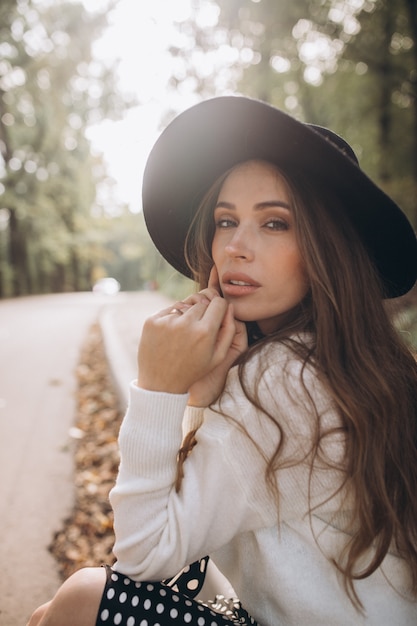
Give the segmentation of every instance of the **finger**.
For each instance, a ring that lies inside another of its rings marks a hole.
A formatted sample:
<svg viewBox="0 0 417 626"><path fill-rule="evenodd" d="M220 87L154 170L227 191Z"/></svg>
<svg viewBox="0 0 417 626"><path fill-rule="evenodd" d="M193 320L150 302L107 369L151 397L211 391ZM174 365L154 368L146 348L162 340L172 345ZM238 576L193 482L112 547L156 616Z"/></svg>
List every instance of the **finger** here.
<svg viewBox="0 0 417 626"><path fill-rule="evenodd" d="M216 297L211 302L203 314L202 319L207 328L211 328L215 338L215 342L214 343L216 352L224 355L231 344L235 333L235 326L233 314L233 310L222 297Z"/></svg>
<svg viewBox="0 0 417 626"><path fill-rule="evenodd" d="M217 269L215 265L213 265L212 269L211 269L208 281L208 288L213 289L218 292L219 295L221 295L221 291L219 278Z"/></svg>
<svg viewBox="0 0 417 626"><path fill-rule="evenodd" d="M244 322L239 321L235 319L235 331L234 344L236 344L236 349L242 352L246 350L248 346L248 340L246 326Z"/></svg>
<svg viewBox="0 0 417 626"><path fill-rule="evenodd" d="M178 301L163 309L155 313L149 317L150 321L152 319L157 320L169 316L176 316L174 315L180 316L186 312L193 304L180 301Z"/></svg>
<svg viewBox="0 0 417 626"><path fill-rule="evenodd" d="M211 301L206 298L202 298L196 300L193 304L188 306L183 312L183 316L190 320L193 319L199 320L202 319L210 305Z"/></svg>
<svg viewBox="0 0 417 626"><path fill-rule="evenodd" d="M228 351L232 345L236 335L236 327L233 312L233 305L228 305L219 331L217 339L216 352L219 359L222 360L226 357Z"/></svg>
<svg viewBox="0 0 417 626"><path fill-rule="evenodd" d="M188 316L188 318L193 318L198 320L202 318L208 305L211 303L207 298L202 298L200 299L196 299L195 302L187 302L181 301L176 303L170 307L156 314L153 318L167 318L172 316L174 318L180 318L184 316Z"/></svg>
<svg viewBox="0 0 417 626"><path fill-rule="evenodd" d="M219 328L223 322L223 319L227 313L228 305L224 299L219 297L215 297L210 301L209 305L205 307L204 317L206 322L210 325L212 323L214 327L217 324Z"/></svg>
<svg viewBox="0 0 417 626"><path fill-rule="evenodd" d="M201 290L203 291L193 294L192 294L183 300L183 303L189 305L193 305L199 302L205 303L208 304L212 298L214 296L207 293L206 295L206 290Z"/></svg>
<svg viewBox="0 0 417 626"><path fill-rule="evenodd" d="M191 295L183 301L183 302L194 304L198 302L202 302L207 303L212 300L216 297L222 297L222 293L220 287L217 269L213 266L210 274L207 288L203 289L197 293Z"/></svg>
<svg viewBox="0 0 417 626"><path fill-rule="evenodd" d="M194 305L190 302L181 301L177 301L173 306L170 311L170 313L183 314Z"/></svg>
<svg viewBox="0 0 417 626"><path fill-rule="evenodd" d="M170 306L163 309L152 315L151 315L149 319L156 319L164 317L168 315L170 315L176 311L180 312L179 311L178 305L181 303L174 303L176 304L171 304Z"/></svg>

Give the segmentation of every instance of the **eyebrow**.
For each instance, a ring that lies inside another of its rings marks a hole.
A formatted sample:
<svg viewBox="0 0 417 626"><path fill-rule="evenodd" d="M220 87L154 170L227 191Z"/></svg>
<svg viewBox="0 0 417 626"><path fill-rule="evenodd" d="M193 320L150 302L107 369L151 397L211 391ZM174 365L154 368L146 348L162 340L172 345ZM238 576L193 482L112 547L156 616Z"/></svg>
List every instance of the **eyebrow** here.
<svg viewBox="0 0 417 626"><path fill-rule="evenodd" d="M264 201L256 204L254 208L258 211L267 209L273 207L283 208L290 211L291 209L290 205L284 201L278 200L271 200L269 201ZM223 208L231 210L236 210L236 206L232 203L230 203L225 201L221 201L216 204L215 209L219 208Z"/></svg>

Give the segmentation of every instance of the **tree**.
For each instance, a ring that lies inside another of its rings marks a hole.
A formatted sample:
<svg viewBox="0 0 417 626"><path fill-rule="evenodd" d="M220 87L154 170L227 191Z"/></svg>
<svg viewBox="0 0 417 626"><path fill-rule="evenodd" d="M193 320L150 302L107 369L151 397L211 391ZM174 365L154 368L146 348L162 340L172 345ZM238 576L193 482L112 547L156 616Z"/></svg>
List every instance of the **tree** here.
<svg viewBox="0 0 417 626"><path fill-rule="evenodd" d="M359 129L364 132L366 123L374 128L373 173L382 185L404 206L413 222L417 225L417 165L415 156L417 152L417 102L416 98L417 42L415 38L417 34L416 12L409 9L414 0L377 0L371 12L363 12L360 17L361 30L346 52L345 58L364 65L366 69L363 81L369 93L367 106L358 111Z"/></svg>
<svg viewBox="0 0 417 626"><path fill-rule="evenodd" d="M88 13L81 4L66 2L41 4L26 0L8 1L6 7L2 2L0 16L1 52L0 71L0 196L3 229L0 233L0 296L47 291L85 288L90 286L91 261L86 243L87 234L92 225L91 207L94 203L97 166L84 132L88 124L101 118L120 115L125 103L115 88L114 70L93 60L92 43L106 25L106 12Z"/></svg>
<svg viewBox="0 0 417 626"><path fill-rule="evenodd" d="M202 96L237 91L272 103L288 111L300 119L330 127L346 137L357 153L365 170L394 196L417 224L416 190L417 186L417 104L416 97L417 66L417 0L362 0L355 2L344 0L283 0L278 3L274 0L218 0L204 4L217 7L217 20L211 29L203 26L198 18L201 3L196 3L191 21L180 25L184 46L171 50L178 60L178 69L174 85L192 79ZM205 67L211 59L213 74L198 72L197 61L206 54ZM221 64L221 55L232 61Z"/></svg>

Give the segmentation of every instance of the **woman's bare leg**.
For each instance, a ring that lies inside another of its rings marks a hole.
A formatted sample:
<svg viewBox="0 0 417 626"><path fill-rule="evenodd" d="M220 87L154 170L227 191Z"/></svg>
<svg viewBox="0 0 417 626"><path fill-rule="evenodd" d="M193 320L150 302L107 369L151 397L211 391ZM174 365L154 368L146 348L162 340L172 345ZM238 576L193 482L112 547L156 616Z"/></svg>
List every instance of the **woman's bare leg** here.
<svg viewBox="0 0 417 626"><path fill-rule="evenodd" d="M78 571L65 581L56 594L53 600L39 607L33 614L27 626L95 626L99 607L106 581L106 572L104 568L85 568Z"/></svg>

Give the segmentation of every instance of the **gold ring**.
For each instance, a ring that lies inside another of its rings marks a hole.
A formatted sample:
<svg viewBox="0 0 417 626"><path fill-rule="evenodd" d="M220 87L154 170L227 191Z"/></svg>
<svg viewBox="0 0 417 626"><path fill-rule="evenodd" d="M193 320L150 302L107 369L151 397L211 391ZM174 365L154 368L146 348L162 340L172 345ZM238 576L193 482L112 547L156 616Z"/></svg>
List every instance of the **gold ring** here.
<svg viewBox="0 0 417 626"><path fill-rule="evenodd" d="M170 314L177 314L182 315L183 313L180 309L176 308L173 308L170 312Z"/></svg>

